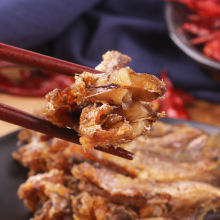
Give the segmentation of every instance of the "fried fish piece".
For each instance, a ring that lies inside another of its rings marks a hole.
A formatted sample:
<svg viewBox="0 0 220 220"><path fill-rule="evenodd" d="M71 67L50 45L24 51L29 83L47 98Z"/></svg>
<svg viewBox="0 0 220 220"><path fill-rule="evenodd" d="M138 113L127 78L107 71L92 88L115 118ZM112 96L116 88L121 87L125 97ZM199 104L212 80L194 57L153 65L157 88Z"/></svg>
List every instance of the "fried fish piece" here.
<svg viewBox="0 0 220 220"><path fill-rule="evenodd" d="M76 196L72 197L72 201L73 217L74 220L110 220L108 219L115 220L136 220L138 217L138 215L132 208L121 205L116 204L109 201L106 198L99 196L92 195L86 192L82 192Z"/></svg>
<svg viewBox="0 0 220 220"><path fill-rule="evenodd" d="M45 117L53 123L60 127L65 127L72 128L78 132L80 136L80 142L84 148L88 149L97 146L107 147L112 145L117 147L149 131L152 125L161 115L153 111L150 102L164 95L165 91L165 84L153 75L136 73L132 69L125 65L132 60L131 58L116 51L110 51L103 55L103 60L101 64L96 67L104 73L95 74L86 72L79 75L75 76L75 83L62 91L55 89L46 96L48 102L45 111Z"/></svg>
<svg viewBox="0 0 220 220"><path fill-rule="evenodd" d="M25 204L31 211L35 211L34 218L33 216L32 220L64 220L68 219L79 220L106 220L110 219L115 220L136 220L138 216L136 212L131 208L116 204L109 201L107 199L100 196L92 195L86 192L79 193L72 189L66 187L67 184L65 180L74 182L74 178L72 177L65 178L63 172L55 169L54 169L46 173L35 175L36 176L29 177L27 181L19 187L18 194L20 198L24 199Z"/></svg>
<svg viewBox="0 0 220 220"><path fill-rule="evenodd" d="M195 181L178 181L167 183L158 183L145 180L146 181L131 178L105 168L100 167L95 167L86 162L76 165L72 169L73 176L83 181L87 182L84 187L80 186L79 190L96 193L107 198L111 201L122 204L139 208L141 218L148 217L165 217L176 218L196 216L196 215L202 217L209 211L218 208L220 204L220 191L219 189L208 184Z"/></svg>
<svg viewBox="0 0 220 220"><path fill-rule="evenodd" d="M65 216L72 216L71 208L70 189L64 186L64 176L62 171L54 169L50 171L50 172L29 177L27 181L19 187L18 192L19 198L24 199L25 204L31 211L35 211L35 216L31 219L36 220L47 220L52 219L56 220L60 219L64 219Z"/></svg>
<svg viewBox="0 0 220 220"><path fill-rule="evenodd" d="M218 210L220 206L220 193L219 186L220 174L218 170L220 150L219 140L220 134L210 135L199 129L183 125L172 125L156 122L153 127L151 132L147 137L143 136L126 145L125 149L135 151L134 159L128 162L124 159L115 157L98 151L89 150L85 152L80 145L43 135L32 131L26 130L20 133L19 140L26 144L13 154L14 158L30 169L29 175L33 175L19 188L19 195L30 210L34 212L34 220L76 219L80 220L89 219L95 220L120 219L137 219L156 220L160 219L167 220L202 220L207 212Z"/></svg>
<svg viewBox="0 0 220 220"><path fill-rule="evenodd" d="M220 160L219 161L220 149L218 142L217 135L212 136L199 129L194 128L182 125L170 125L160 122L156 122L153 127L152 132L147 137L142 136L133 141L125 146L125 149L135 153L134 159L128 163L124 159L112 157L112 156L101 152L89 150L85 151L78 145L61 140L56 138L52 139L45 139L43 135L31 131L25 130L19 135L21 140L27 143L12 155L25 166L30 168L32 174L47 171L53 168L61 169L69 173L73 164L85 161L97 162L104 165L115 169L119 172L136 178L145 179L162 182L166 181L185 180L185 179L206 182L213 184L218 184L219 175L214 170L219 166Z"/></svg>

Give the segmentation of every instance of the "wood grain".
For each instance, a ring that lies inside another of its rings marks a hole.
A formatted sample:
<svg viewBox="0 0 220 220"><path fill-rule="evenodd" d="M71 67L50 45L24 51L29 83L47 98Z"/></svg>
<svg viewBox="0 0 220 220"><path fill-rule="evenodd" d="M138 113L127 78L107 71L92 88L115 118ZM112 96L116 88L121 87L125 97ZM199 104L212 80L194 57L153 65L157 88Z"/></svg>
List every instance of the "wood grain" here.
<svg viewBox="0 0 220 220"><path fill-rule="evenodd" d="M195 100L193 104L188 106L187 109L188 112L191 118L196 121L203 123L212 124L210 125L220 126L220 103L214 103L203 100Z"/></svg>
<svg viewBox="0 0 220 220"><path fill-rule="evenodd" d="M45 104L45 102L44 98L31 98L21 97L3 94L0 94L0 102L4 103L6 104L17 108L30 113L39 113L43 108ZM15 125L10 124L2 121L0 121L0 136L6 135L6 134L16 130L20 128L19 127Z"/></svg>

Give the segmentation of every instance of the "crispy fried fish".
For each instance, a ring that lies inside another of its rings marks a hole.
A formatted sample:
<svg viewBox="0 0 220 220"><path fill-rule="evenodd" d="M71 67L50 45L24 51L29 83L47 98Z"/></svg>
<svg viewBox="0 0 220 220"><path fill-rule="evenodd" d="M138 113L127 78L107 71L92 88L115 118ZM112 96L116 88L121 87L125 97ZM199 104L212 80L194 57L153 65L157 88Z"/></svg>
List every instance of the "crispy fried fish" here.
<svg viewBox="0 0 220 220"><path fill-rule="evenodd" d="M134 160L128 162L121 158L117 158L101 152L91 150L83 151L81 146L34 132L26 130L20 133L19 138L21 142L26 143L12 156L30 169L30 176L26 182L20 186L18 193L30 210L34 212L33 220L66 219L88 220L127 219L168 220L202 220L207 212L219 210L220 204L220 191L219 187L220 173L218 169L220 148L219 141L220 134L210 135L201 130L184 125L172 125L156 122L153 127L152 131L147 137L142 136L124 147L135 152Z"/></svg>
<svg viewBox="0 0 220 220"><path fill-rule="evenodd" d="M46 96L48 102L45 111L45 117L53 123L60 127L66 127L74 129L80 134L80 142L85 149L89 149L98 146L107 147L112 145L116 147L121 145L149 131L153 122L155 122L161 115L153 111L150 102L164 95L165 91L165 84L153 75L136 73L126 65L131 61L131 58L116 51L109 51L103 55L103 61L95 68L103 72L96 74L85 72L75 77L75 83L62 91L55 89Z"/></svg>

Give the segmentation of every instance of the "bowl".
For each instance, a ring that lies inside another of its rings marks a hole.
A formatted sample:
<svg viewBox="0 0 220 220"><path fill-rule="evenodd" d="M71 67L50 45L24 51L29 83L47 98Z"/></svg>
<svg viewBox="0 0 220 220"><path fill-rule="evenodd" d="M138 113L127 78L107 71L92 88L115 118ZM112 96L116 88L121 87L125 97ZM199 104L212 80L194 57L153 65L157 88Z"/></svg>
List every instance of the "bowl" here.
<svg viewBox="0 0 220 220"><path fill-rule="evenodd" d="M190 35L183 30L182 27L183 24L186 20L187 14L188 16L190 12L191 13L187 7L181 4L177 3L167 2L165 8L165 18L169 34L170 37L175 44L187 55L198 63L204 68L210 72L208 73L216 73L220 74L220 63L209 58L204 55L203 54L200 48L189 43Z"/></svg>

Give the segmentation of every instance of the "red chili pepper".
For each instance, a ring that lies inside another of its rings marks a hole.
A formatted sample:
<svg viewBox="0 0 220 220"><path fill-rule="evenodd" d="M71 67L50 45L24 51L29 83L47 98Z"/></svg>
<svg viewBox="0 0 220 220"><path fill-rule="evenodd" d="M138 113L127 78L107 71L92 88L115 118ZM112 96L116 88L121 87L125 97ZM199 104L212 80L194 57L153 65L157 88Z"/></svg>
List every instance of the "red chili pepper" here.
<svg viewBox="0 0 220 220"><path fill-rule="evenodd" d="M182 98L184 103L187 104L189 104L193 102L194 100L192 96L193 95L191 95L183 90L181 89L175 89L175 93Z"/></svg>
<svg viewBox="0 0 220 220"><path fill-rule="evenodd" d="M43 96L55 88L58 88L63 89L68 86L72 84L74 82L74 78L69 76L67 76L51 73L33 70L29 70L21 69L19 73L20 75L20 80L15 83L5 76L4 77L1 73L1 68L0 71L0 91L11 94L23 96ZM4 62L0 62L0 68L11 66L15 66L13 64L9 66L9 63Z"/></svg>
<svg viewBox="0 0 220 220"><path fill-rule="evenodd" d="M178 2L184 4L196 14L187 15L187 20L183 25L183 29L191 34L196 35L196 37L191 39L189 43L196 45L200 44L204 44L203 53L210 58L220 62L219 55L219 48L220 28L220 0L167 0L169 1Z"/></svg>
<svg viewBox="0 0 220 220"><path fill-rule="evenodd" d="M198 44L202 44L216 39L220 38L220 30L213 32L209 34L196 38L192 39L190 42L195 45Z"/></svg>
<svg viewBox="0 0 220 220"><path fill-rule="evenodd" d="M220 62L220 38L213 40L207 43L204 48L203 50L205 55L208 57L209 57Z"/></svg>
<svg viewBox="0 0 220 220"><path fill-rule="evenodd" d="M163 70L161 74L161 79L165 82L167 91L164 98L159 100L160 104L160 111L164 111L166 116L166 117L175 118L188 119L190 118L185 108L185 104L190 103L193 101L193 97L191 95L180 89L176 89L173 85L172 81L170 79L167 75L167 71Z"/></svg>
<svg viewBox="0 0 220 220"><path fill-rule="evenodd" d="M186 31L192 34L200 36L208 35L211 31L210 30L195 23L184 23L183 28Z"/></svg>
<svg viewBox="0 0 220 220"><path fill-rule="evenodd" d="M174 2L178 2L184 4L190 9L202 16L208 17L209 16L220 16L220 9L219 0L168 0Z"/></svg>

